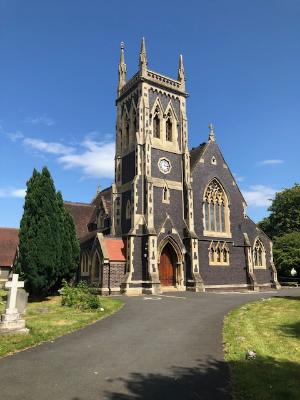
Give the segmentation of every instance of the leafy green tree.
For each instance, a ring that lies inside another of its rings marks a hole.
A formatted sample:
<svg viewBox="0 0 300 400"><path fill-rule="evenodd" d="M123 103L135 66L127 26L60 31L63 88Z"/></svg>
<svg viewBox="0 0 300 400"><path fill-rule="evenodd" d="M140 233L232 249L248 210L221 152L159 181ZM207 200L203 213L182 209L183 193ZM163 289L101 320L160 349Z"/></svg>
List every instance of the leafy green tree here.
<svg viewBox="0 0 300 400"><path fill-rule="evenodd" d="M283 235L287 233L296 232L300 232L300 185L296 183L293 187L289 188L277 193L270 207L269 206L270 215L259 223L260 228L268 235L272 238L278 237Z"/></svg>
<svg viewBox="0 0 300 400"><path fill-rule="evenodd" d="M40 173L34 169L32 176L27 183L27 190L24 207L24 211L20 226L20 231L19 236L20 242L19 246L18 269L22 274L25 279L25 285L30 294L37 296L41 296L46 295L53 290L58 288L64 278L69 280L74 274L79 262L79 244L77 240L73 220L69 213L65 210L61 194L56 192L54 184L48 169L45 166Z"/></svg>
<svg viewBox="0 0 300 400"><path fill-rule="evenodd" d="M291 232L293 233L288 233L276 238L274 244L274 249L273 251L275 264L277 268L279 273L284 276L288 276L293 267L297 272L297 277L300 277L300 232Z"/></svg>

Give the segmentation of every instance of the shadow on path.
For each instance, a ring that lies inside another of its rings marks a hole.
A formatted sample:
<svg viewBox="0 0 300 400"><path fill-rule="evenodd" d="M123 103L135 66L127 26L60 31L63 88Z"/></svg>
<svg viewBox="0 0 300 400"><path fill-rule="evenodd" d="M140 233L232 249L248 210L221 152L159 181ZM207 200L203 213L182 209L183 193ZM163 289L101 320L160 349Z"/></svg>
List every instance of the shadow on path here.
<svg viewBox="0 0 300 400"><path fill-rule="evenodd" d="M232 398L230 383L225 380L229 366L235 372L235 381L240 383L239 387L235 386L234 395L236 400L280 400L284 399L299 400L300 382L300 364L287 361L278 361L271 357L258 357L255 361L244 360L227 363L214 360L209 360L204 363L199 363L195 368L172 367L169 374L152 374L132 373L128 379L118 378L119 382L125 386L123 392L116 392L106 391L104 396L100 395L94 400L180 400L228 400ZM85 397L72 397L71 400L85 400Z"/></svg>

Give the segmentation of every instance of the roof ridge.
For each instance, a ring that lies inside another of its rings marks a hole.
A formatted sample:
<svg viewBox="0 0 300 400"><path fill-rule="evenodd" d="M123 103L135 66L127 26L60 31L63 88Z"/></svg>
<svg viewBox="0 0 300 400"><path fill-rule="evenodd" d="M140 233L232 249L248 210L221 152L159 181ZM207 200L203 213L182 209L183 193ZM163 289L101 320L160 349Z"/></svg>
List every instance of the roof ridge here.
<svg viewBox="0 0 300 400"><path fill-rule="evenodd" d="M68 201L64 201L65 204L81 205L84 206L91 206L93 207L94 205L90 203L76 202Z"/></svg>

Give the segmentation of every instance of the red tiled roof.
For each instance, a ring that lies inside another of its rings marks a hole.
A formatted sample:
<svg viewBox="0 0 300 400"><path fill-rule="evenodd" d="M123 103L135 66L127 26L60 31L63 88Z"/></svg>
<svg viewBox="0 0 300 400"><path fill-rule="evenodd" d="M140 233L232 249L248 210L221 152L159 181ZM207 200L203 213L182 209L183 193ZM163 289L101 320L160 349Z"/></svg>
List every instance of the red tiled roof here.
<svg viewBox="0 0 300 400"><path fill-rule="evenodd" d="M13 263L15 259L17 248L19 241L19 230L14 228L0 228L0 266L11 266Z"/></svg>
<svg viewBox="0 0 300 400"><path fill-rule="evenodd" d="M94 205L84 203L68 202L64 202L65 207L69 212L72 216L75 224L77 236L79 238L85 235L89 232L88 229L88 223L89 223L95 207Z"/></svg>
<svg viewBox="0 0 300 400"><path fill-rule="evenodd" d="M104 236L104 240L106 248L108 253L109 259L111 261L126 261L126 248L124 240L120 239L106 238Z"/></svg>

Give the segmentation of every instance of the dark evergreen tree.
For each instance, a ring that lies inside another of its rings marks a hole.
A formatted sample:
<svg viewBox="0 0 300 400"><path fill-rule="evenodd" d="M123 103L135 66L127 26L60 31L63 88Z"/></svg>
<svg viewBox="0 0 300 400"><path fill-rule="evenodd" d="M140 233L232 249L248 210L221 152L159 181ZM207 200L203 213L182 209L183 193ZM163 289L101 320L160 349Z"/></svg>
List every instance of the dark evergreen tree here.
<svg viewBox="0 0 300 400"><path fill-rule="evenodd" d="M40 174L35 169L31 178L27 183L27 193L25 198L24 211L20 226L20 232L19 259L20 267L25 279L27 290L34 295L46 295L54 286L57 280L58 273L58 269L61 264L62 250L62 239L60 219L60 209L58 205L57 196L52 178L47 168L45 166Z"/></svg>
<svg viewBox="0 0 300 400"><path fill-rule="evenodd" d="M80 252L80 248L78 240L76 236L75 224L72 217L69 213L64 206L62 195L59 191L57 194L57 200L60 212L60 227L62 242L62 254L59 267L56 286L60 287L63 279L70 280L75 274L79 264Z"/></svg>

